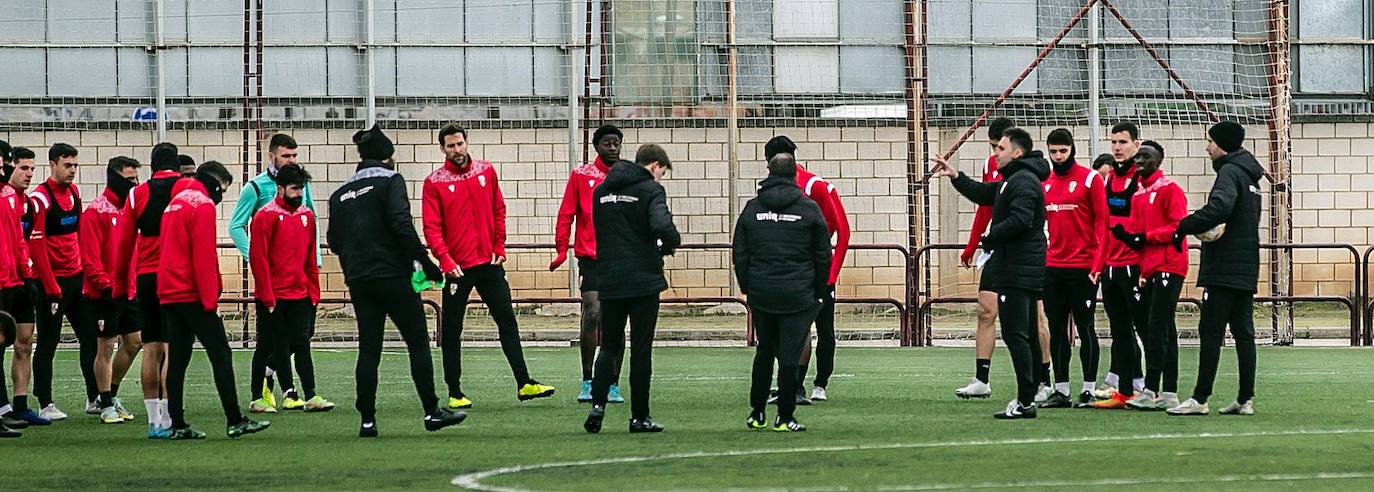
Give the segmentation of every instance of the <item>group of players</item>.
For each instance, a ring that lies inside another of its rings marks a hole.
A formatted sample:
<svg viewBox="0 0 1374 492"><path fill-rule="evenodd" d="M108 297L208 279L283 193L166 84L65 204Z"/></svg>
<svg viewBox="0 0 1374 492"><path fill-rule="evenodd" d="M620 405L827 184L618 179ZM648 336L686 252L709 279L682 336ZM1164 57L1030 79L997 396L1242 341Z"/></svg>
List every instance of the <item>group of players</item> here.
<svg viewBox="0 0 1374 492"><path fill-rule="evenodd" d="M969 384L955 391L960 398L987 398L991 393L988 376L997 318L1017 376L1017 395L996 418L1035 418L1038 408L1077 408L1163 410L1172 415L1206 415L1227 325L1235 342L1240 372L1239 395L1219 413L1252 415L1256 358L1252 312L1258 277L1259 182L1264 173L1254 156L1243 148L1244 128L1233 122L1220 122L1209 129L1207 150L1217 175L1205 206L1190 215L1184 189L1162 170L1166 153L1161 143L1141 139L1139 127L1124 121L1110 130L1111 152L1092 161L1097 172L1076 163L1074 136L1065 128L1047 134L1048 161L1028 133L1002 117L989 124L990 156L982 182L971 179L940 158L935 159L934 175L950 178L956 191L979 206L962 263L981 266L975 374ZM1178 393L1178 347L1175 311L1189 269L1188 238L1192 234L1202 240L1197 286L1204 290L1199 332L1201 343L1198 380L1191 397L1181 402ZM1093 321L1099 289L1110 326L1111 362L1102 387L1097 386L1099 347ZM1071 392L1069 368L1071 356L1070 319L1078 333L1083 386L1075 398Z"/></svg>

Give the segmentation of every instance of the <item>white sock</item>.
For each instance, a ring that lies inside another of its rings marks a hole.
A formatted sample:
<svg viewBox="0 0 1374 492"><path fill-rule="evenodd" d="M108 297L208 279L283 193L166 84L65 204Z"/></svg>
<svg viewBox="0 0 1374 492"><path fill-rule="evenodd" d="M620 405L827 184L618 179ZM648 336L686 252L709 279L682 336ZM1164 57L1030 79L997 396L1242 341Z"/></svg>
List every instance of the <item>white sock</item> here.
<svg viewBox="0 0 1374 492"><path fill-rule="evenodd" d="M144 399L145 407L145 412L146 410L149 425L155 427L161 427L161 422L158 402L160 401L156 399Z"/></svg>
<svg viewBox="0 0 1374 492"><path fill-rule="evenodd" d="M1070 386L1068 382L1057 382L1054 384L1056 392L1064 395L1068 395Z"/></svg>
<svg viewBox="0 0 1374 492"><path fill-rule="evenodd" d="M1144 378L1134 378L1132 381L1132 387L1137 393L1145 388Z"/></svg>
<svg viewBox="0 0 1374 492"><path fill-rule="evenodd" d="M1116 373L1108 372L1105 377L1104 382L1109 386L1114 387L1118 387L1119 381L1119 377Z"/></svg>
<svg viewBox="0 0 1374 492"><path fill-rule="evenodd" d="M164 399L160 399L158 402L158 407L160 424L162 428L170 429L172 426L172 421L168 409L168 400Z"/></svg>
<svg viewBox="0 0 1374 492"><path fill-rule="evenodd" d="M1162 392L1160 396L1164 399L1168 400L1169 399L1177 400L1178 396L1177 392Z"/></svg>
<svg viewBox="0 0 1374 492"><path fill-rule="evenodd" d="M1095 391L1095 382L1091 381L1084 381L1082 385L1082 391L1091 394Z"/></svg>
<svg viewBox="0 0 1374 492"><path fill-rule="evenodd" d="M7 404L2 407L0 407L0 416L5 415L11 413L13 409L11 404Z"/></svg>
<svg viewBox="0 0 1374 492"><path fill-rule="evenodd" d="M268 377L272 377L275 375L275 371L272 368L268 367L265 372L265 376Z"/></svg>

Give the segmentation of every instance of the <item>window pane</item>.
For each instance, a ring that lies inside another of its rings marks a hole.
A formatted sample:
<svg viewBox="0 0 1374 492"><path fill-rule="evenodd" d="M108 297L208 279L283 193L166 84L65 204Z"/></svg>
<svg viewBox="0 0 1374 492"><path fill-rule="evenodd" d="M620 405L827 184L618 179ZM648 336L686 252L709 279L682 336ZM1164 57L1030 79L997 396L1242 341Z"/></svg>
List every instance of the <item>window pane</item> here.
<svg viewBox="0 0 1374 492"><path fill-rule="evenodd" d="M532 38L532 27L533 21L532 0L467 0L466 31L466 39L473 43L492 44L503 42L529 42Z"/></svg>
<svg viewBox="0 0 1374 492"><path fill-rule="evenodd" d="M566 56L556 48L534 48L534 87L535 95L542 96L563 96L567 94L566 73L567 73ZM582 77L582 73L577 76Z"/></svg>
<svg viewBox="0 0 1374 492"><path fill-rule="evenodd" d="M11 0L6 2L4 21L5 28L0 30L0 42L42 42L45 38L46 29L44 0Z"/></svg>
<svg viewBox="0 0 1374 492"><path fill-rule="evenodd" d="M1037 32L1037 10L1035 0L974 0L973 5L973 39L978 40L1034 40Z"/></svg>
<svg viewBox="0 0 1374 492"><path fill-rule="evenodd" d="M173 97L187 97L189 93L188 60L189 56L187 48L172 48L162 52L164 70L164 75L166 79L165 88L167 95ZM155 84L157 74L154 67L149 71L152 71ZM235 64L241 66L241 62ZM241 77L241 70L238 76Z"/></svg>
<svg viewBox="0 0 1374 492"><path fill-rule="evenodd" d="M0 48L0 58L12 66L23 66L26 70L14 70L7 73L4 82L0 86L0 96L27 98L44 96L47 92L46 83L46 56L44 50L40 48Z"/></svg>
<svg viewBox="0 0 1374 492"><path fill-rule="evenodd" d="M363 23L366 19L365 12L362 11L363 3L358 0L327 0L328 32L329 42L360 42L366 39ZM375 15L374 23L381 23L380 15Z"/></svg>
<svg viewBox="0 0 1374 492"><path fill-rule="evenodd" d="M1235 80L1235 91L1249 95L1268 95L1269 79L1269 69L1270 59L1264 47L1256 46L1237 46L1235 69L1236 73Z"/></svg>
<svg viewBox="0 0 1374 492"><path fill-rule="evenodd" d="M927 22L929 31L928 36L929 41L965 41L970 40L972 20L971 15L971 4L966 0L930 0L928 4L929 12Z"/></svg>
<svg viewBox="0 0 1374 492"><path fill-rule="evenodd" d="M929 89L932 93L949 94L966 94L971 92L971 59L970 48L958 47L931 47L929 51L928 59L929 81Z"/></svg>
<svg viewBox="0 0 1374 492"><path fill-rule="evenodd" d="M397 96L459 96L463 94L464 84L464 58L462 49L450 48L398 48L396 63L397 77Z"/></svg>
<svg viewBox="0 0 1374 492"><path fill-rule="evenodd" d="M135 48L122 48L117 50L118 76L118 95L122 97L150 97L154 95L151 66L153 57L143 49Z"/></svg>
<svg viewBox="0 0 1374 492"><path fill-rule="evenodd" d="M551 2L547 0L535 0L533 6L534 24L533 28L535 41L561 43L567 41L567 33L566 29L567 19L566 11L568 7L566 2ZM579 31L585 26L585 7L582 2L572 2L577 5L575 25Z"/></svg>
<svg viewBox="0 0 1374 492"><path fill-rule="evenodd" d="M1267 4L1267 0L1235 0L1234 6L1236 14L1235 38L1240 39L1265 39L1269 30Z"/></svg>
<svg viewBox="0 0 1374 492"><path fill-rule="evenodd" d="M243 5L237 2L229 1L198 1L189 0L186 5L187 31L191 42L230 42L243 43ZM176 19L168 19L168 23L176 23ZM196 55L192 54L194 65Z"/></svg>
<svg viewBox="0 0 1374 492"><path fill-rule="evenodd" d="M840 55L841 90L846 93L858 93L862 94L903 92L904 88L905 54L902 48L888 47L841 47Z"/></svg>
<svg viewBox="0 0 1374 492"><path fill-rule="evenodd" d="M461 5L457 5L453 2L442 0L396 0L397 16L397 38L399 42L420 43L455 43L463 40L463 13Z"/></svg>
<svg viewBox="0 0 1374 492"><path fill-rule="evenodd" d="M376 89L375 94L380 97L397 95L397 61L396 48L374 48L374 68Z"/></svg>
<svg viewBox="0 0 1374 492"><path fill-rule="evenodd" d="M978 47L973 49L973 92L978 93L990 93L1001 94L1012 82L1033 60L1037 50L1033 48L1009 47ZM1019 94L1036 92L1038 87L1037 77L1028 77L1017 88L1015 93Z"/></svg>
<svg viewBox="0 0 1374 492"><path fill-rule="evenodd" d="M467 94L474 96L527 96L533 93L533 60L530 48L468 48L467 53Z"/></svg>
<svg viewBox="0 0 1374 492"><path fill-rule="evenodd" d="M327 49L328 73L328 95L333 96L365 96L366 75L365 70L365 56L350 47L331 47ZM380 74L382 67L376 68Z"/></svg>
<svg viewBox="0 0 1374 492"><path fill-rule="evenodd" d="M740 95L765 95L773 93L773 57L770 49L765 47L740 47L737 59L738 90Z"/></svg>
<svg viewBox="0 0 1374 492"><path fill-rule="evenodd" d="M1231 38L1234 27L1233 5L1229 2L1219 2L1215 0L1170 0L1168 13L1169 19L1170 36L1174 39L1221 38Z"/></svg>
<svg viewBox="0 0 1374 492"><path fill-rule="evenodd" d="M119 41L127 43L147 43L152 41L152 29L151 25L152 19L152 3L145 0L118 0L117 5L118 14L117 31Z"/></svg>
<svg viewBox="0 0 1374 492"><path fill-rule="evenodd" d="M736 34L738 42L756 42L773 40L773 0L735 0L736 16Z"/></svg>
<svg viewBox="0 0 1374 492"><path fill-rule="evenodd" d="M48 51L48 96L109 97L117 93L116 53L114 49L98 48L53 48Z"/></svg>
<svg viewBox="0 0 1374 492"><path fill-rule="evenodd" d="M1083 0L1039 0L1038 29L1039 37L1044 40L1050 39L1062 29L1083 5ZM1087 30L1090 23L1090 15L1085 14L1066 36L1066 40L1084 40L1088 37Z"/></svg>
<svg viewBox="0 0 1374 492"><path fill-rule="evenodd" d="M327 56L324 48L291 48L265 47L263 89L265 96L276 97L317 97L327 95Z"/></svg>
<svg viewBox="0 0 1374 492"><path fill-rule="evenodd" d="M1132 25L1140 35L1148 39L1158 39L1168 37L1168 8L1159 0L1113 0L1112 3ZM1117 18L1104 8L1102 15L1104 26L1104 35L1111 39L1133 39Z"/></svg>
<svg viewBox="0 0 1374 492"><path fill-rule="evenodd" d="M1110 47L1103 50L1102 77L1104 91L1118 93L1165 92L1173 85L1167 74L1146 51L1138 46ZM1168 51L1161 48L1155 48L1162 56L1168 56Z"/></svg>
<svg viewBox="0 0 1374 492"><path fill-rule="evenodd" d="M290 2L265 2L263 10L264 28L263 36L265 42L284 41L305 42L321 42L325 40L326 16L326 0L294 0ZM240 22L239 27L241 37L242 29Z"/></svg>
<svg viewBox="0 0 1374 492"><path fill-rule="evenodd" d="M777 40L792 39L838 39L838 0L775 0L773 37Z"/></svg>
<svg viewBox="0 0 1374 492"><path fill-rule="evenodd" d="M117 24L115 4L115 0L48 0L48 40L55 43L114 42L116 38L115 29Z"/></svg>
<svg viewBox="0 0 1374 492"><path fill-rule="evenodd" d="M1199 47L1174 46L1169 49L1169 59L1171 65L1179 75L1196 93L1229 94L1234 93L1234 53L1231 46ZM1175 86L1174 90L1181 92L1181 88Z"/></svg>
<svg viewBox="0 0 1374 492"><path fill-rule="evenodd" d="M1035 72L1039 85L1039 92L1043 94L1086 94L1089 76L1086 49L1077 47L1060 46L1048 54L1046 58L1037 68Z"/></svg>
<svg viewBox="0 0 1374 492"><path fill-rule="evenodd" d="M1356 46L1330 46L1311 45L1298 47L1299 88L1302 93L1362 93L1365 89L1365 61L1362 47Z"/></svg>
<svg viewBox="0 0 1374 492"><path fill-rule="evenodd" d="M242 53L241 48L210 48L200 47L192 49L189 53L187 64L187 72L189 76L189 97L240 97L242 93L243 74Z"/></svg>
<svg viewBox="0 0 1374 492"><path fill-rule="evenodd" d="M848 0L840 4L840 38L849 41L880 42L889 43L903 43L905 32L905 17L901 0Z"/></svg>
<svg viewBox="0 0 1374 492"><path fill-rule="evenodd" d="M839 68L837 61L837 49L833 47L776 47L775 52L776 70L777 74L776 85L778 93L833 93L838 91Z"/></svg>
<svg viewBox="0 0 1374 492"><path fill-rule="evenodd" d="M1305 39L1310 38L1361 37L1363 33L1363 23L1365 19L1362 4L1365 0L1307 0L1297 2L1299 30L1299 36Z"/></svg>

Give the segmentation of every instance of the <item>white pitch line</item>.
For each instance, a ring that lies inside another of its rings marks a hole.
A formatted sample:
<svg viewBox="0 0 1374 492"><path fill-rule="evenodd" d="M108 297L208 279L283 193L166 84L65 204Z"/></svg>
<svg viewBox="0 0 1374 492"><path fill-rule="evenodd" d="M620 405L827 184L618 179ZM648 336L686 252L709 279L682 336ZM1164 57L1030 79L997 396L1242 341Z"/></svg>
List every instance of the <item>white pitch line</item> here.
<svg viewBox="0 0 1374 492"><path fill-rule="evenodd" d="M496 476L557 468L566 468L613 464L649 462L666 460L824 452L934 448L977 446L1051 444L1110 441L1135 441L1181 439L1195 439L1360 434L1374 433L1374 429L1329 429L1322 430L1263 431L1259 432L1168 434L1146 434L1140 435L982 440L864 445L825 446L817 447L711 451L704 451L647 456L635 456L511 466L464 474L452 478L451 484L462 488L494 492L526 492L526 489L481 484L482 480Z"/></svg>
<svg viewBox="0 0 1374 492"><path fill-rule="evenodd" d="M1046 488L1128 485L1145 485L1273 481L1345 480L1374 478L1374 473L1360 472L1322 472L1309 474L1277 474L1229 475L1210 477L1176 478L1110 479L1086 480L1077 481L1069 480L956 483L898 486L883 486L876 489L883 491L915 491L952 490L1025 487Z"/></svg>

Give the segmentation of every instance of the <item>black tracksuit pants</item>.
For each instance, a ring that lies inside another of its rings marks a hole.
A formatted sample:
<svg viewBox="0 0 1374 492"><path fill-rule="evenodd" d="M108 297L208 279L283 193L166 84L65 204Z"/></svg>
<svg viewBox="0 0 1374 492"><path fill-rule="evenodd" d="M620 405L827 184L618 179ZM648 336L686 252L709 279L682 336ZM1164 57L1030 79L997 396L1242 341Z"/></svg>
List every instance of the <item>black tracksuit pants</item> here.
<svg viewBox="0 0 1374 492"><path fill-rule="evenodd" d="M1122 394L1129 397L1134 395L1133 379L1144 377L1141 366L1141 348L1137 341L1137 331L1143 332L1146 328L1147 318L1143 296L1138 285L1140 271L1137 266L1107 267L1100 280L1104 308L1110 324L1112 365L1116 370L1120 380L1119 389Z"/></svg>
<svg viewBox="0 0 1374 492"><path fill-rule="evenodd" d="M530 379L523 355L517 322L511 300L511 292L504 268L498 265L481 265L464 271L464 275L456 280L451 279L442 296L443 318L440 344L443 358L444 378L450 397L463 397L461 389L462 364L461 359L461 339L466 310L471 292L476 289L479 296L486 305L497 326L501 347L514 376L517 389L527 383Z"/></svg>
<svg viewBox="0 0 1374 492"><path fill-rule="evenodd" d="M815 358L817 371L813 386L827 387L829 378L833 373L837 339L835 329L835 285L830 285L814 321L816 328L817 340L815 350ZM807 368L803 365L800 370L799 381L805 379Z"/></svg>
<svg viewBox="0 0 1374 492"><path fill-rule="evenodd" d="M1253 318L1253 292L1221 287L1209 287L1204 292L1199 328L1201 344L1197 385L1193 392L1193 398L1201 403L1206 403L1212 394L1214 381L1224 340L1225 330L1228 324L1235 343L1239 368L1239 391L1236 401L1243 404L1254 397L1257 359Z"/></svg>
<svg viewBox="0 0 1374 492"><path fill-rule="evenodd" d="M1043 301L1049 328L1054 378L1055 383L1069 383L1068 369L1072 350L1068 329L1068 324L1071 316L1080 342L1079 356L1082 368L1082 381L1096 382L1100 355L1100 347L1095 330L1095 315L1097 286L1089 277L1089 269L1058 268L1050 266L1047 270L1046 281L1043 291Z"/></svg>
<svg viewBox="0 0 1374 492"><path fill-rule="evenodd" d="M33 394L38 400L41 408L52 403L53 362L61 334L62 321L64 317L71 323L79 344L79 365L85 385L87 401L95 401L99 392L95 381L94 366L97 350L97 326L86 307L82 293L83 277L79 274L75 276L56 278L62 295L54 312L41 283L37 283L35 302L37 306L37 337L32 369L33 373Z"/></svg>
<svg viewBox="0 0 1374 492"><path fill-rule="evenodd" d="M802 311L790 313L772 313L754 307L752 311L757 344L752 370L752 379L749 397L751 408L756 411L763 411L769 395L773 367L775 360L778 367L778 416L784 421L793 419L797 400L791 396L798 392L801 374L798 370L800 355L808 339L811 324L823 308L820 302Z"/></svg>
<svg viewBox="0 0 1374 492"><path fill-rule="evenodd" d="M1017 381L1017 398L1023 406L1033 405L1038 388L1037 369L1043 364L1036 325L1037 308L1036 301L1040 294L1026 290L1010 288L1003 288L998 293L998 314L1001 325L1002 338L1011 356Z"/></svg>
<svg viewBox="0 0 1374 492"><path fill-rule="evenodd" d="M606 405L610 385L618 383L619 366L624 359L625 345L625 324L629 322L631 347L630 360L630 399L632 420L649 418L650 407L649 402L652 371L652 348L660 304L658 293L651 295L631 298L601 299L601 348L596 359L593 377L592 396L594 405ZM795 354L800 357L800 347Z"/></svg>
<svg viewBox="0 0 1374 492"><path fill-rule="evenodd" d="M413 289L407 277L354 281L349 287L350 295L355 311L359 333L359 352L355 373L357 396L356 407L364 421L374 421L376 412L376 393L386 317L390 317L400 333L408 351L411 376L420 399L423 411L427 414L438 408L438 399L435 393L433 369L426 328L426 320L420 296Z"/></svg>
<svg viewBox="0 0 1374 492"><path fill-rule="evenodd" d="M274 368L283 389L295 387L292 383L291 362L294 355L296 372L300 379L303 399L308 400L315 396L315 381L310 346L315 314L315 305L307 298L292 300L278 300L273 312L269 312L261 303L257 303L258 331L258 344L253 355L250 398L261 394L266 367Z"/></svg>
<svg viewBox="0 0 1374 492"><path fill-rule="evenodd" d="M204 310L199 302L164 304L162 314L168 345L168 366L167 370L168 410L175 430L188 427L185 417L185 377L193 353L194 343L198 339L205 350L212 367L214 382L228 425L232 425L241 421L243 417L237 403L232 356L222 321L217 312Z"/></svg>
<svg viewBox="0 0 1374 492"><path fill-rule="evenodd" d="M1178 340L1176 324L1176 308L1185 280L1184 276L1159 271L1148 279L1142 292L1147 311L1146 350L1146 388L1158 394L1162 392L1176 393L1178 376Z"/></svg>

